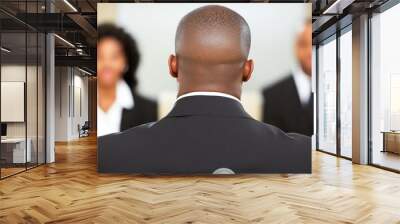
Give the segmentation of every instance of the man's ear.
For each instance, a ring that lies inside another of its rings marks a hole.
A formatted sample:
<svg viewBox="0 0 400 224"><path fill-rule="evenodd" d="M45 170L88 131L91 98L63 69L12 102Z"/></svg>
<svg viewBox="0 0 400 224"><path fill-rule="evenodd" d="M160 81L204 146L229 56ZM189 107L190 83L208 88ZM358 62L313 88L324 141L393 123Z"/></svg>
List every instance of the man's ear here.
<svg viewBox="0 0 400 224"><path fill-rule="evenodd" d="M177 64L177 60L176 56L171 54L169 57L168 61L169 71L170 75L174 78L177 78L178 74Z"/></svg>
<svg viewBox="0 0 400 224"><path fill-rule="evenodd" d="M244 65L243 74L243 82L247 82L251 77L254 67L254 64L252 59L248 60L247 60Z"/></svg>

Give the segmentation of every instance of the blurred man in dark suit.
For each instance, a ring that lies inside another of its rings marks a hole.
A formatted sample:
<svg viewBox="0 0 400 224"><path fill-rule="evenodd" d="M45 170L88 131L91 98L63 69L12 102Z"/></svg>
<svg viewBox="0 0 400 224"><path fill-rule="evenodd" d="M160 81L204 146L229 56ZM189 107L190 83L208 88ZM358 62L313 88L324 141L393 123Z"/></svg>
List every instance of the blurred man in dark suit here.
<svg viewBox="0 0 400 224"><path fill-rule="evenodd" d="M295 53L298 60L298 65L289 76L270 87L265 88L263 91L264 104L263 111L263 122L274 125L286 132L294 132L310 136L313 134L313 96L311 91L312 41L312 24L308 21L305 25L303 30L299 34L295 43Z"/></svg>
<svg viewBox="0 0 400 224"><path fill-rule="evenodd" d="M248 59L251 39L249 25L239 14L227 8L219 6L205 6L192 11L181 20L177 29L175 43L176 56L172 54L169 59L170 74L179 82L178 96L172 111L164 118L157 122L136 127L117 134L113 134L99 138L98 145L98 172L115 172L171 174L220 173L226 171L230 173L311 173L311 141L309 137L297 134L286 134L276 127L256 121L246 113L240 102L242 83L250 79L253 68L253 61Z"/></svg>

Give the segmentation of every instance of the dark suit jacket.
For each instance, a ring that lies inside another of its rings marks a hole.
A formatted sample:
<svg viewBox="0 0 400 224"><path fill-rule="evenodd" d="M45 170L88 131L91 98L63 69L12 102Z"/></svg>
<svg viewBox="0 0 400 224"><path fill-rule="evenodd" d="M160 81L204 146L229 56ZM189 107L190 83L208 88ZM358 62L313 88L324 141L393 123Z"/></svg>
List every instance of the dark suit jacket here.
<svg viewBox="0 0 400 224"><path fill-rule="evenodd" d="M132 109L124 109L122 113L121 123L120 126L120 130L123 131L136 126L147 123L152 122L157 120L158 112L156 103L141 96L133 92L134 106Z"/></svg>
<svg viewBox="0 0 400 224"><path fill-rule="evenodd" d="M190 174L209 174L219 168L228 168L237 173L311 173L311 141L309 137L297 134L287 134L275 127L255 120L246 113L240 103L232 99L215 96L190 96L178 100L171 112L164 118L155 123L148 124L129 129L123 132L100 137L98 141L98 171L105 173L113 172L122 173Z"/></svg>
<svg viewBox="0 0 400 224"><path fill-rule="evenodd" d="M264 104L263 109L263 121L266 123L271 124L281 129L285 132L293 132L303 134L311 137L313 133L313 98L312 94L307 105L303 106L301 103L297 90L293 76L291 75L271 87L265 88L263 91Z"/></svg>

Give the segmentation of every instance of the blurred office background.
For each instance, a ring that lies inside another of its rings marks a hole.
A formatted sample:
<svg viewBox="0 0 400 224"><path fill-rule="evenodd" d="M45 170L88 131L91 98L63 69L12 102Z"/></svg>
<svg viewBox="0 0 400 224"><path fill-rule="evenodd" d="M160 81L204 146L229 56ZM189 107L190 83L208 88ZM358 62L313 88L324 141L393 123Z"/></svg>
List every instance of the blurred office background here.
<svg viewBox="0 0 400 224"><path fill-rule="evenodd" d="M192 10L208 4L195 3L183 4L121 4L98 4L98 24L111 23L123 28L136 39L141 56L141 61L137 72L138 82L138 91L145 96L157 101L159 106L159 118L168 113L176 98L177 86L176 80L169 75L167 62L169 55L175 53L174 43L176 28L181 18ZM218 4L229 7L244 17L249 24L252 36L252 44L249 58L254 59L254 72L250 81L244 84L242 100L248 112L257 119L261 119L262 100L261 90L288 76L297 65L294 48L296 36L301 32L306 20L311 18L311 4L229 4Z"/></svg>

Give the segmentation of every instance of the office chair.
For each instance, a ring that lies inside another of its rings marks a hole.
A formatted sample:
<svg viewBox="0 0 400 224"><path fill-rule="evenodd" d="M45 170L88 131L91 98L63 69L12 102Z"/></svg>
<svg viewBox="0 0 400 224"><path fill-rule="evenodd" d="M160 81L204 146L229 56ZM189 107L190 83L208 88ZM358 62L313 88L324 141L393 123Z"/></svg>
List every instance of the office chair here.
<svg viewBox="0 0 400 224"><path fill-rule="evenodd" d="M79 127L81 125L78 125L79 135L79 139L81 137L87 137L89 134L90 124L89 126L89 121L85 121L85 123L81 126L83 127Z"/></svg>

